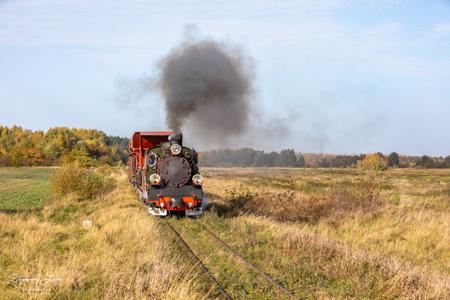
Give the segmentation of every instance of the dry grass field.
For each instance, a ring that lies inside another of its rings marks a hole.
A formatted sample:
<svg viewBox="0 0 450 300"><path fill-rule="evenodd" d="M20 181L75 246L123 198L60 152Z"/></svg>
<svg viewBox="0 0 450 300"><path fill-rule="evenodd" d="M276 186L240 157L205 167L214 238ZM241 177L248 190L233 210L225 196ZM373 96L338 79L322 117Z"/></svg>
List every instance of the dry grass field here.
<svg viewBox="0 0 450 300"><path fill-rule="evenodd" d="M272 274L302 298L348 298L448 298L450 293L450 172L446 170L390 170L373 174L355 169L204 169L207 178L205 187L212 201L212 212L200 221L220 233L223 238L268 273Z"/></svg>
<svg viewBox="0 0 450 300"><path fill-rule="evenodd" d="M273 220L292 221L298 226L332 240L341 241L353 247L396 257L414 264L438 270L450 274L450 231L446 230L450 227L450 170L392 170L381 173L378 179L379 191L374 192L375 188L369 187L363 172L358 170L298 169L216 169L205 171L210 175L205 185L214 203L240 203L236 212L268 217ZM219 214L222 209L226 215L234 212L226 205L216 205ZM370 197L371 192L375 200Z"/></svg>
<svg viewBox="0 0 450 300"><path fill-rule="evenodd" d="M115 187L112 192L94 200L80 200L74 195L69 195L62 198L55 197L40 211L0 214L0 299L22 299L26 298L53 299L112 299L116 298L155 299L196 299L204 297L209 291L202 286L202 281L192 281L198 272L161 231L158 220L149 217L143 205L139 202L129 186L124 171L120 169L107 177ZM27 174L28 169L15 170Z"/></svg>
<svg viewBox="0 0 450 300"><path fill-rule="evenodd" d="M211 240L201 225L208 227L247 259L302 299L340 299L344 298L391 299L450 299L450 170L389 170L373 174L354 169L204 169L205 189L209 197L210 209L201 220L174 218L170 220L228 293L235 299L279 299L283 297L263 280ZM70 193L64 196L52 195L48 185L41 210L22 211L0 215L0 299L21 299L28 297L43 299L104 298L198 299L219 297L218 293L170 235L161 219L149 216L129 185L122 169L103 169L96 172L111 182L112 190L88 201ZM18 184L35 169L0 170L0 178L19 176ZM2 202L10 203L10 197L2 198Z"/></svg>

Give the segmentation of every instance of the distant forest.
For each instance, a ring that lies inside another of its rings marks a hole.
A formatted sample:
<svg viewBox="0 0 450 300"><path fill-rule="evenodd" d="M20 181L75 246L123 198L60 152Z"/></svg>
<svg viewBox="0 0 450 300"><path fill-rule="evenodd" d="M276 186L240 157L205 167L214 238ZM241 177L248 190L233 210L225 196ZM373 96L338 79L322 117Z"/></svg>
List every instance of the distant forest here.
<svg viewBox="0 0 450 300"><path fill-rule="evenodd" d="M6 127L0 126L0 166L43 166L56 165L68 163L76 163L81 166L89 167L106 164L112 165L125 164L128 159L128 139L120 137L106 135L104 132L93 129L80 129L61 127L50 128L46 132L42 131L33 131L16 126L10 127Z"/></svg>
<svg viewBox="0 0 450 300"><path fill-rule="evenodd" d="M286 149L279 152L269 152L259 151L249 148L243 148L241 149L224 149L201 152L199 159L201 166L216 167L297 167L320 168L347 168L356 166L359 161L365 158L366 154L354 155L340 155L316 153L297 153L292 149ZM394 152L388 155L378 154L388 167L399 167L404 168L408 167L429 168L450 168L450 155L446 157L411 156L400 155Z"/></svg>
<svg viewBox="0 0 450 300"><path fill-rule="evenodd" d="M81 166L89 167L107 164L112 165L123 165L127 163L128 157L128 138L108 135L101 131L93 129L81 129L62 127L51 128L45 132L28 130L18 126L8 127L0 126L0 166L45 166L75 163ZM314 153L298 153L291 149L286 149L279 152L268 152L260 151L249 148L240 149L225 149L199 152L200 166L217 167L294 167L325 168L346 168L356 166L359 160L364 159L365 155L341 155ZM414 156L399 155L395 152L388 155L378 154L387 166L392 167L445 168L450 168L450 155L446 157Z"/></svg>

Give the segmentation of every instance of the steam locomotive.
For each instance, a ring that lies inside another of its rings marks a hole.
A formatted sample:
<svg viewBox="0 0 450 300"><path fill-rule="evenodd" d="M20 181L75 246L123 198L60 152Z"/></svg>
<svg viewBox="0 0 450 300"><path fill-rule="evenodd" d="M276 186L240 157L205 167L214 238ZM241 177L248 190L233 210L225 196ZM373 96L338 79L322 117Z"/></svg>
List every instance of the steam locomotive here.
<svg viewBox="0 0 450 300"><path fill-rule="evenodd" d="M187 216L201 216L206 203L202 188L203 178L199 173L197 152L193 148L184 147L182 143L182 134L171 132L135 132L130 140L129 144L130 154L128 166L128 174L129 182L134 185L140 197L149 208L149 213L158 216L166 216L169 214L184 214Z"/></svg>

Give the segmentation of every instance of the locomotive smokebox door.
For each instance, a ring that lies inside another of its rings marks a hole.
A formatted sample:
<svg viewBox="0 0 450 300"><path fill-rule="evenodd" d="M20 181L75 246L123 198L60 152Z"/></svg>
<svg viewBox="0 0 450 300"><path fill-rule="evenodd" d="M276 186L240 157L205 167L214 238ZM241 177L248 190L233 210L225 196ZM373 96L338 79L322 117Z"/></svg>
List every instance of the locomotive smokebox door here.
<svg viewBox="0 0 450 300"><path fill-rule="evenodd" d="M159 172L162 179L167 186L175 187L179 187L185 185L190 180L191 176L191 166L188 160L182 157L177 157L171 156L166 158L162 159L159 166Z"/></svg>

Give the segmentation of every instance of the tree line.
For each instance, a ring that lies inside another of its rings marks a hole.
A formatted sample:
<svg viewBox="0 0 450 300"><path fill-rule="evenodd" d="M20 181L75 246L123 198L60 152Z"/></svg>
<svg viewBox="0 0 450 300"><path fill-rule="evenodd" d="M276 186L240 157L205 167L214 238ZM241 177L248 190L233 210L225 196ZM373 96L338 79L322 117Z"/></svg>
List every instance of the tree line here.
<svg viewBox="0 0 450 300"><path fill-rule="evenodd" d="M10 127L0 126L0 166L45 166L75 163L81 166L115 165L126 164L128 157L128 138L107 135L102 131L94 129L84 129L61 127L50 128L46 131L34 131L17 126ZM355 166L367 156L365 154L353 155L340 155L317 153L297 153L292 149L285 149L278 152L267 152L246 148L239 149L223 149L199 152L199 161L201 166L218 167L298 167L321 168L347 168ZM392 167L445 168L450 168L450 155L446 157L416 156L404 156L394 152L388 155L377 153L384 165Z"/></svg>
<svg viewBox="0 0 450 300"><path fill-rule="evenodd" d="M297 153L292 149L286 149L279 152L267 152L251 149L253 148L243 148L241 149L225 149L206 151L200 153L199 159L201 166L214 167L298 167L321 168L347 168L355 166L366 157L366 154L352 155L341 155L318 153ZM380 153L376 153L387 167L395 167L404 168L408 167L417 168L450 168L450 155L446 157L413 156L400 155L394 152L387 155Z"/></svg>
<svg viewBox="0 0 450 300"><path fill-rule="evenodd" d="M87 167L105 164L113 165L124 164L128 158L128 139L115 136L110 136L99 130L91 129L82 129L62 127L57 127L51 128L46 131L33 131L17 126L8 127L0 126L0 166L45 166L72 163Z"/></svg>

